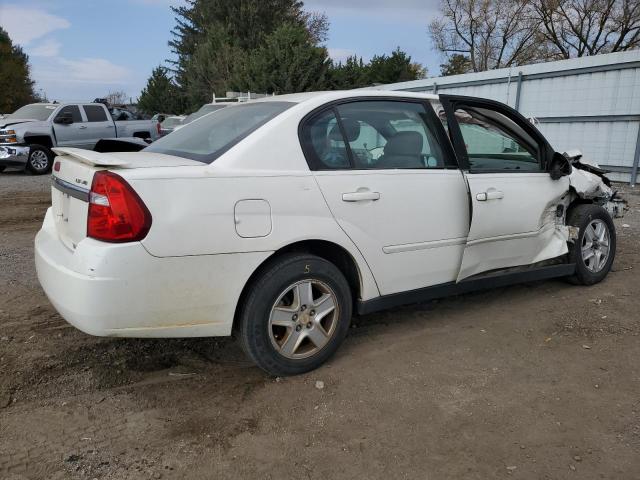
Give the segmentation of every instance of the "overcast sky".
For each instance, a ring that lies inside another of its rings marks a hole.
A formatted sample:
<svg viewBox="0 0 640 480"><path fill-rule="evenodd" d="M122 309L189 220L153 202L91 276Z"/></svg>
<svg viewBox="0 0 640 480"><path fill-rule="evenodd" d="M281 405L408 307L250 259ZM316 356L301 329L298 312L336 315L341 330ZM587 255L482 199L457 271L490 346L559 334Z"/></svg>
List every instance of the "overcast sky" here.
<svg viewBox="0 0 640 480"><path fill-rule="evenodd" d="M87 101L105 95L111 90L123 90L135 100L144 86L153 67L163 63L171 55L167 45L174 22L174 17L168 6L178 4L180 0L44 0L0 0L0 25L8 31L14 43L20 44L29 56L32 67L32 77L51 100L68 101ZM353 53L368 59L375 54L389 53L398 46L412 56L413 60L426 65L432 74L438 74L441 58L432 48L427 33L427 25L437 11L438 0L310 0L305 2L306 9L326 13L331 24L327 46L332 57L339 60Z"/></svg>

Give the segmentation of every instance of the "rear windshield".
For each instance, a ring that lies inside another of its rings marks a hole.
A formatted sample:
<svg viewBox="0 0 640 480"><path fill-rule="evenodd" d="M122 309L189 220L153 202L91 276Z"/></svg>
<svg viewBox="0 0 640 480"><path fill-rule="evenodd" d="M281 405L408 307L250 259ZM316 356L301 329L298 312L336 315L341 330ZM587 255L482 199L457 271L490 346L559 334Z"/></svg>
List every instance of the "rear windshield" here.
<svg viewBox="0 0 640 480"><path fill-rule="evenodd" d="M288 102L279 102L271 101L230 106L214 114L205 116L198 120L189 124L158 140L145 149L146 152L153 152L177 156L206 163L211 163L225 152L251 133L295 104Z"/></svg>
<svg viewBox="0 0 640 480"><path fill-rule="evenodd" d="M38 104L32 104L21 107L12 114L5 116L6 119L28 119L42 121L46 121L57 107L56 105Z"/></svg>
<svg viewBox="0 0 640 480"><path fill-rule="evenodd" d="M207 114L221 109L226 107L226 105L214 105L208 104L201 107L200 109L186 117L183 123L186 124L191 122Z"/></svg>

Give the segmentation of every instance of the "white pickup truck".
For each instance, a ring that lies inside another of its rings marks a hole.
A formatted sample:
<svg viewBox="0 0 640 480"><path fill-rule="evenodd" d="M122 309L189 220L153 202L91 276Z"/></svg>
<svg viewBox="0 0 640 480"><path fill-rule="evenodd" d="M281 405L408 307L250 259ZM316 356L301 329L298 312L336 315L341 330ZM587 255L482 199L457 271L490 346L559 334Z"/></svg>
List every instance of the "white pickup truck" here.
<svg viewBox="0 0 640 480"><path fill-rule="evenodd" d="M100 139L130 137L145 138L153 138L155 132L151 120L135 120L133 117L119 114L115 119L104 104L94 103L36 103L23 106L15 112L0 119L0 173L7 167L25 168L36 174L44 174L50 170L55 155L51 149L55 147L73 147L87 149L92 149Z"/></svg>

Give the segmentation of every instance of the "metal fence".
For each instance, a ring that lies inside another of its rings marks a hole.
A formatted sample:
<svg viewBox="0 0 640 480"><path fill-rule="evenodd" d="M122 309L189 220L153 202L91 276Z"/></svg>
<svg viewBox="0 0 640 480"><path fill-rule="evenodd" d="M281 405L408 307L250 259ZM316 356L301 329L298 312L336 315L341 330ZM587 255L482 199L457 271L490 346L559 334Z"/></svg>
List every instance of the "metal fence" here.
<svg viewBox="0 0 640 480"><path fill-rule="evenodd" d="M616 181L628 181L635 186L640 160L640 50L636 50L490 71L445 77L434 78L384 85L376 87L381 89L467 95L494 99L508 104L534 121L557 151L564 151L577 148L582 151L585 159L593 160L612 172L609 176Z"/></svg>

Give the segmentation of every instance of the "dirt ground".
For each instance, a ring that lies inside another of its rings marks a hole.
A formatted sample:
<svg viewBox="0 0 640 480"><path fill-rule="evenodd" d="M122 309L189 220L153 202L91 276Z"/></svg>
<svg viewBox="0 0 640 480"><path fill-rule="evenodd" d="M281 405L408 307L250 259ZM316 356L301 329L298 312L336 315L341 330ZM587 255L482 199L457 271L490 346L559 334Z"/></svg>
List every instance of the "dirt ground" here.
<svg viewBox="0 0 640 480"><path fill-rule="evenodd" d="M358 318L338 354L324 368L296 378L271 378L251 365L231 339L148 340L91 338L66 324L48 302L35 278L32 242L49 202L48 178L11 173L0 176L0 478L7 479L184 479L351 479L494 479L639 479L640 467L640 190L623 189L631 208L617 224L619 245L614 270L604 283L589 288L572 286L560 281L545 281L457 297Z"/></svg>

